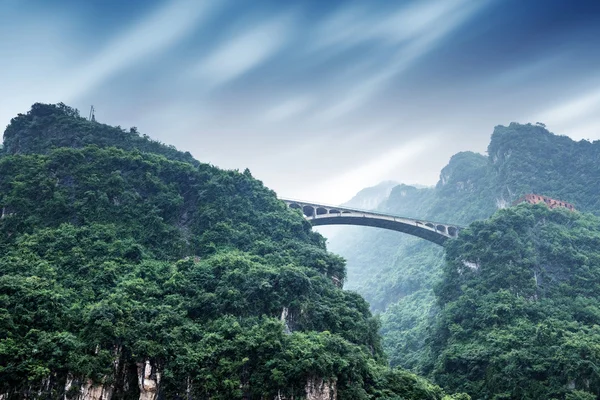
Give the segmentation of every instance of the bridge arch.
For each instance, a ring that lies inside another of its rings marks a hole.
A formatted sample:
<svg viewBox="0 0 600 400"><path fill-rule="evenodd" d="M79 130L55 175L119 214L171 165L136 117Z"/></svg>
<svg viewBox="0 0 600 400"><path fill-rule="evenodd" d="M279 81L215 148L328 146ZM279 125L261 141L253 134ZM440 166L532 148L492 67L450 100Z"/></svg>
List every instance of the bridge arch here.
<svg viewBox="0 0 600 400"><path fill-rule="evenodd" d="M361 210L345 207L331 206L309 202L286 199L281 199L291 208L301 210L306 218L313 226L330 225L348 225L369 226L392 230L409 234L432 242L441 245L449 238L457 237L461 227L455 225L403 217L372 211Z"/></svg>
<svg viewBox="0 0 600 400"><path fill-rule="evenodd" d="M318 207L316 210L316 215L323 215L328 213L329 211L326 209L322 207Z"/></svg>
<svg viewBox="0 0 600 400"><path fill-rule="evenodd" d="M315 211L314 207L307 205L306 205L302 207L303 213L305 216L306 217L313 217L315 213Z"/></svg>

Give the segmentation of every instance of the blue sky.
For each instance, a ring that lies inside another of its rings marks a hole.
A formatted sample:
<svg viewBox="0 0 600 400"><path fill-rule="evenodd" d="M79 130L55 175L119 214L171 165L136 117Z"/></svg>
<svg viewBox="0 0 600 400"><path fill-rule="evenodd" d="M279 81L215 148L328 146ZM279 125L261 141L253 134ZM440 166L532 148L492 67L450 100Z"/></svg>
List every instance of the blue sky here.
<svg viewBox="0 0 600 400"><path fill-rule="evenodd" d="M493 126L513 122L545 122L552 131L578 139L600 139L600 1L445 0L391 1L129 0L0 0L0 124L6 125L18 112L26 112L33 102L63 102L79 109L85 116L93 103L98 121L125 127L137 126L142 133L191 152L200 160L225 168L246 168L283 196L335 203L345 201L362 188L388 179L409 183L434 184L451 155L462 150L485 152Z"/></svg>

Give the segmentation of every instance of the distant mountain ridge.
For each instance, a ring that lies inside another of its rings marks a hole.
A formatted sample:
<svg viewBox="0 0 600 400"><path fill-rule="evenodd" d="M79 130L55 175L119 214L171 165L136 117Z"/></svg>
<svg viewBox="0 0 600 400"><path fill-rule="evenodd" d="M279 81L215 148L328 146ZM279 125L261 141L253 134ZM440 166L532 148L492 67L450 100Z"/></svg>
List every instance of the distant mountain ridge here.
<svg viewBox="0 0 600 400"><path fill-rule="evenodd" d="M376 185L360 190L353 198L340 205L344 206L367 210L375 210L380 206L382 202L386 200L391 192L392 188L398 185L398 183L391 181L384 181Z"/></svg>

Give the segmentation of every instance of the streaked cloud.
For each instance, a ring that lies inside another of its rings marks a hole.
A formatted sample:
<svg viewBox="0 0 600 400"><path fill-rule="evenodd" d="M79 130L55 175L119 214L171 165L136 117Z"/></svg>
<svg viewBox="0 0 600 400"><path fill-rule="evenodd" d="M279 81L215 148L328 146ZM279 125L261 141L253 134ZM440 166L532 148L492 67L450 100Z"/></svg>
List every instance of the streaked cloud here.
<svg viewBox="0 0 600 400"><path fill-rule="evenodd" d="M572 138L577 139L600 139L600 115L598 112L600 109L600 87L596 88L558 104L554 105L545 111L534 117L535 121L539 121L547 124L550 129L560 133L567 131Z"/></svg>
<svg viewBox="0 0 600 400"><path fill-rule="evenodd" d="M110 30L118 32L90 57L81 51L86 47L71 34L74 24L69 24L65 11L53 16L54 10L48 10L40 17L41 11L33 12L20 24L15 24L10 31L12 39L1 43L0 50L4 63L0 84L11 96L0 100L0 116L5 122L17 113L25 111L34 102L61 102L77 104L78 99L101 87L106 81L128 69L141 65L164 52L199 28L200 23L207 18L214 7L208 0L166 0L156 8L149 10L130 26L126 26L119 32L119 26Z"/></svg>
<svg viewBox="0 0 600 400"><path fill-rule="evenodd" d="M267 21L259 21L251 28L238 33L224 43L220 44L213 52L203 59L195 69L193 74L200 77L210 86L221 85L241 76L256 67L262 64L283 47L290 35L290 25L292 21L288 15Z"/></svg>
<svg viewBox="0 0 600 400"><path fill-rule="evenodd" d="M208 16L212 3L206 0L168 0L144 17L138 22L107 43L99 53L85 64L76 68L73 76L67 83L66 89L62 97L67 101L71 101L78 96L92 89L121 70L143 62L150 56L154 56L165 50L197 29L203 18Z"/></svg>
<svg viewBox="0 0 600 400"><path fill-rule="evenodd" d="M600 89L596 89L577 98L572 99L564 103L558 105L543 113L539 117L539 121L547 121L551 123L562 124L575 121L575 120L589 116L591 114L597 115L600 108Z"/></svg>
<svg viewBox="0 0 600 400"><path fill-rule="evenodd" d="M27 111L33 102L40 101L61 101L55 97L56 91L60 91L62 81L61 76L72 62L78 46L69 43L69 38L66 32L73 24L63 16L53 18L37 13L31 13L28 18L22 21L16 20L9 12L12 8L3 6L3 10L6 14L0 13L0 58L2 65L0 69L0 124L3 128L17 113Z"/></svg>
<svg viewBox="0 0 600 400"><path fill-rule="evenodd" d="M430 0L430 1L412 3L387 17L376 21L364 18L360 19L361 14L355 11L349 16L345 12L340 16L335 17L323 31L340 30L342 34L324 39L323 44L343 46L355 45L364 41L377 39L385 44L397 44L389 51L394 54L388 62L373 71L371 75L356 79L359 83L349 89L340 91L340 100L323 110L320 117L327 120L338 118L365 104L378 93L393 79L416 63L419 59L432 51L450 34L470 18L489 1L474 2L465 0Z"/></svg>
<svg viewBox="0 0 600 400"><path fill-rule="evenodd" d="M267 110L264 115L265 120L269 122L280 122L295 116L307 110L314 101L308 96L298 96L286 100L268 109Z"/></svg>
<svg viewBox="0 0 600 400"><path fill-rule="evenodd" d="M455 13L470 14L472 8L482 6L490 1L452 0L426 0L405 3L397 9L391 11L381 7L370 8L363 4L344 8L325 20L317 29L315 33L316 39L314 48L332 47L345 48L355 46L367 42L377 42L388 45L395 45L428 33L437 25L448 23L444 20Z"/></svg>

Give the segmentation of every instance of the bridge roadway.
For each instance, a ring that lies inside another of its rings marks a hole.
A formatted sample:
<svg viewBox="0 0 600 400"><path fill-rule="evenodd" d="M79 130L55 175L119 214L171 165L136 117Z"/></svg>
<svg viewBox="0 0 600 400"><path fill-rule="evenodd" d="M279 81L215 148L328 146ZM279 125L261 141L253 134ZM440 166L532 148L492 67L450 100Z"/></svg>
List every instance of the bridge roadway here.
<svg viewBox="0 0 600 400"><path fill-rule="evenodd" d="M291 208L301 210L305 217L313 226L326 225L350 225L369 226L392 230L409 234L430 241L439 245L443 245L446 240L457 236L462 227L456 225L403 217L374 211L363 210L346 207L340 207L311 202L280 198L283 201Z"/></svg>

